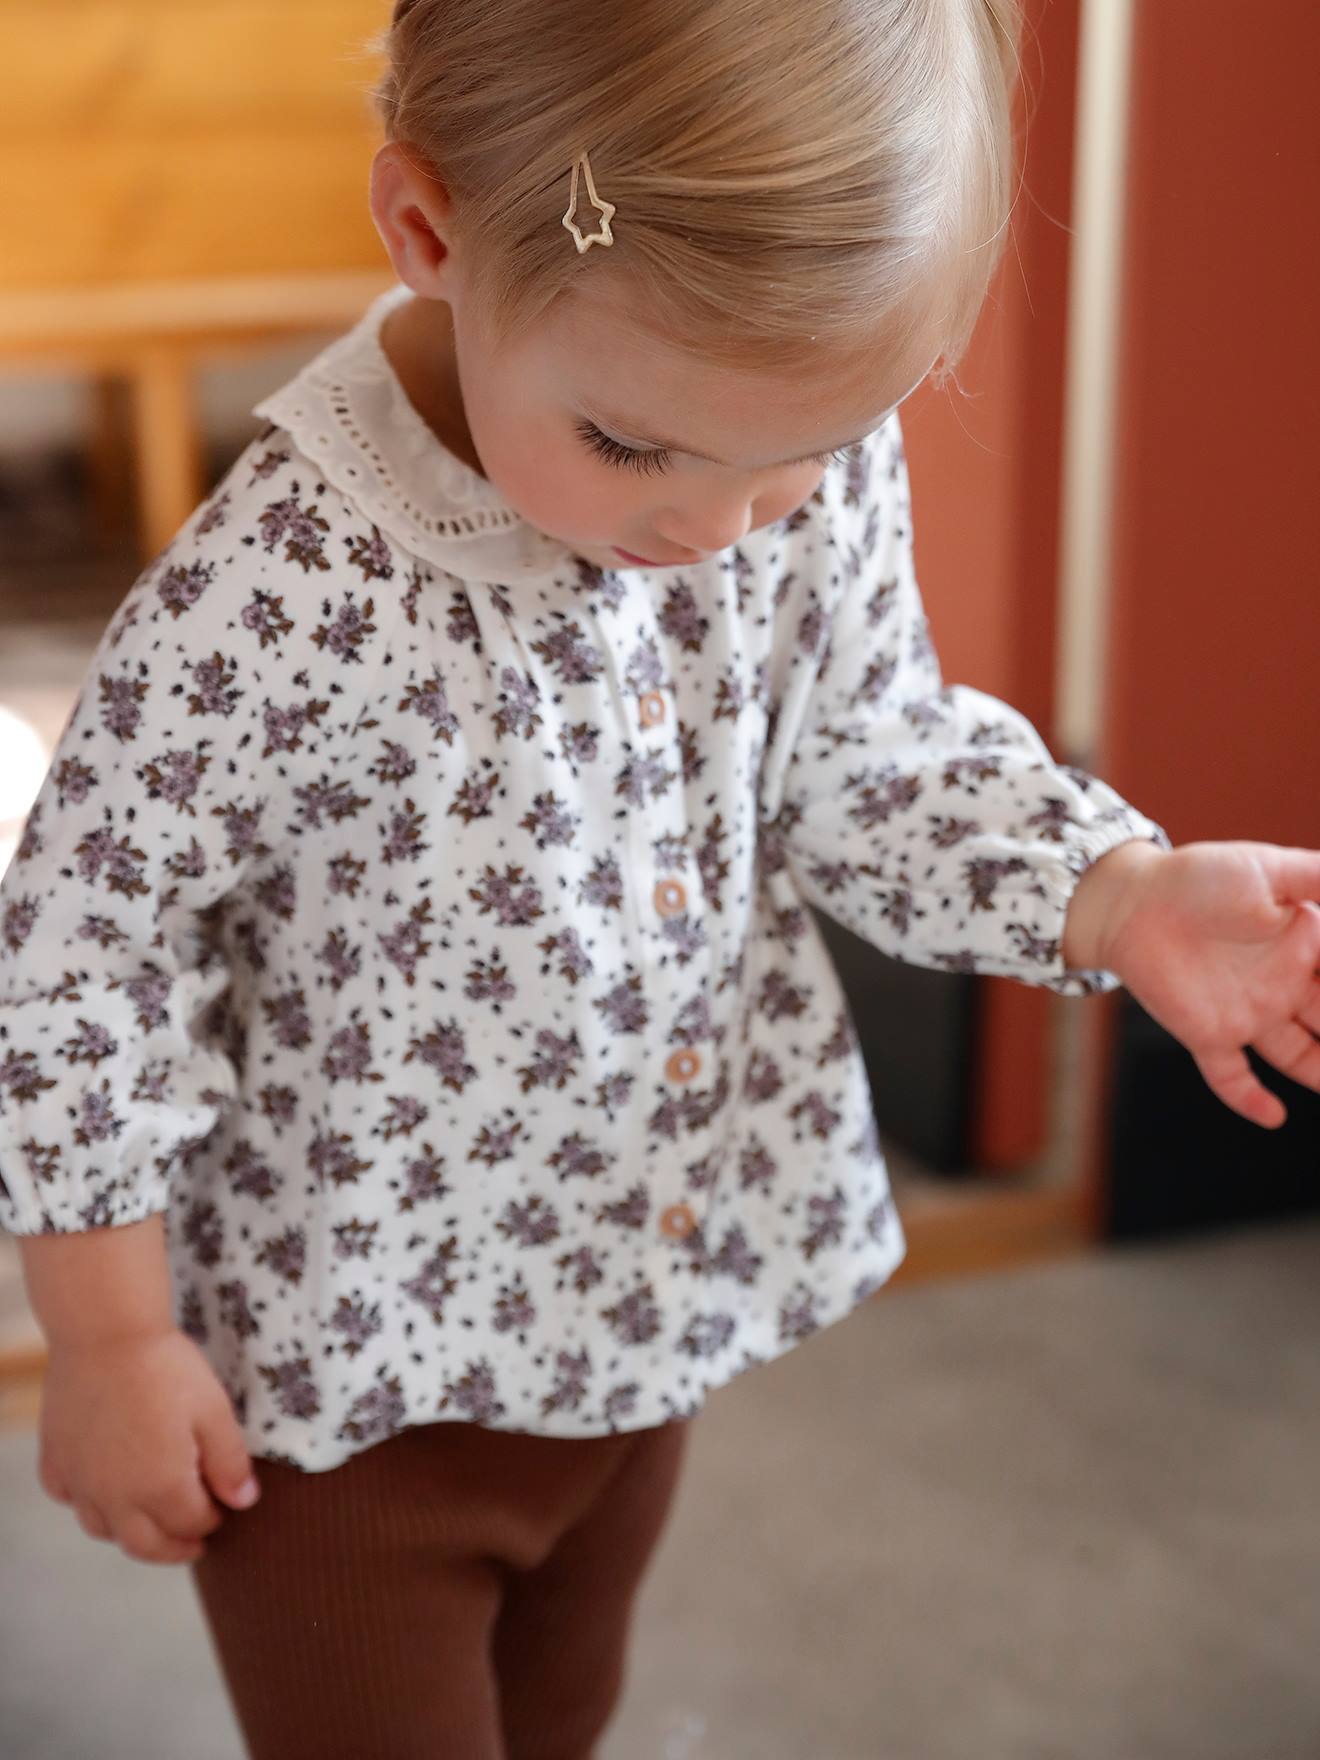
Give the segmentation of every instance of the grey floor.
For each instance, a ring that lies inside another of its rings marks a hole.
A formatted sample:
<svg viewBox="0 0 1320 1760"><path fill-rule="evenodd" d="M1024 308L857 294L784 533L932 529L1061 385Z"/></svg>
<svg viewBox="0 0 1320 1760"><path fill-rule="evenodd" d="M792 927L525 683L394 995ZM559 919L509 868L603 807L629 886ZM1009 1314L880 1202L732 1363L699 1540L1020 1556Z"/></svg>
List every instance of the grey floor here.
<svg viewBox="0 0 1320 1760"><path fill-rule="evenodd" d="M1133 1249L1026 1271L890 1291L777 1362L749 1373L714 1397L695 1425L685 1480L638 1610L631 1678L601 1760L1313 1760L1320 1756L1320 1224L1309 1220ZM0 1438L0 1532L7 1590L0 1599L0 1753L8 1760L238 1760L241 1752L185 1571L139 1564L93 1540L36 1485L31 1435Z"/></svg>

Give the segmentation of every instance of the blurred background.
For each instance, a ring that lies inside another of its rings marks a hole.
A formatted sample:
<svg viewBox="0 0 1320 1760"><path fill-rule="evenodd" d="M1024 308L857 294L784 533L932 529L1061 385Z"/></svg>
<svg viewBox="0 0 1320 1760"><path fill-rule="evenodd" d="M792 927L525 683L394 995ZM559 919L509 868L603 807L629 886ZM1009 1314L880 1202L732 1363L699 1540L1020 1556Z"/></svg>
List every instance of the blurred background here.
<svg viewBox="0 0 1320 1760"><path fill-rule="evenodd" d="M1320 1100L1252 1058L1291 1116L1278 1133L1249 1126L1210 1095L1189 1057L1127 995L1064 1000L1016 983L902 967L822 918L849 990L911 1251L895 1280L847 1322L720 1393L696 1428L689 1477L640 1612L635 1670L605 1757L868 1758L1311 1760L1320 1754L1320 1177ZM1320 848L1317 338L1320 8L1301 0L1029 0L1019 127L1026 160L1009 249L958 385L905 406L919 574L944 672L1022 708L1059 758L1101 775L1181 842L1241 838ZM7 87L0 123L0 855L3 871L100 634L130 585L259 427L251 406L356 319L393 276L366 207L366 171L379 133L367 98L388 0L0 0ZM42 1360L10 1240L0 1239L0 1753L17 1756L240 1756L186 1574L127 1561L42 1496L33 1470Z"/></svg>

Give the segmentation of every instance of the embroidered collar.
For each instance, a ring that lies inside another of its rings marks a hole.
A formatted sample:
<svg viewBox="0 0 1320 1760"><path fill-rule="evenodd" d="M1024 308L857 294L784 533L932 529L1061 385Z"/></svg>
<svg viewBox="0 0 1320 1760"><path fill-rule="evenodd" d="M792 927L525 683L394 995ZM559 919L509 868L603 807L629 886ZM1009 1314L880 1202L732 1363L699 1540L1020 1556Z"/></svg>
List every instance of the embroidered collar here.
<svg viewBox="0 0 1320 1760"><path fill-rule="evenodd" d="M414 554L461 578L511 586L558 571L574 572L587 565L563 544L521 518L492 483L445 447L412 405L381 344L380 331L388 312L413 295L401 282L374 300L357 324L307 364L287 384L255 405L253 413L283 427L329 482L358 505L380 530Z"/></svg>

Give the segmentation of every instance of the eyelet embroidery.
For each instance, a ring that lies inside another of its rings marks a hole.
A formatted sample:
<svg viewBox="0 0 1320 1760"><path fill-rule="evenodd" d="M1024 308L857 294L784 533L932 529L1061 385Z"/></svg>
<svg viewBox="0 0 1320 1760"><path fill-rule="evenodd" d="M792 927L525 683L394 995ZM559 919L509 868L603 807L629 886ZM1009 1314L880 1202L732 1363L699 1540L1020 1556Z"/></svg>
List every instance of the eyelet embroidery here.
<svg viewBox="0 0 1320 1760"><path fill-rule="evenodd" d="M454 541L469 543L515 531L525 523L489 483L443 446L410 403L381 346L378 332L389 310L408 296L409 289L400 285L376 299L356 327L308 365L291 386L256 405L255 413L284 426L298 446L314 457L327 480L343 490L351 484L354 501L380 527L432 561L462 569L478 559L444 554L439 546ZM371 435L397 429L399 444L388 460ZM437 505L453 510L437 514Z"/></svg>

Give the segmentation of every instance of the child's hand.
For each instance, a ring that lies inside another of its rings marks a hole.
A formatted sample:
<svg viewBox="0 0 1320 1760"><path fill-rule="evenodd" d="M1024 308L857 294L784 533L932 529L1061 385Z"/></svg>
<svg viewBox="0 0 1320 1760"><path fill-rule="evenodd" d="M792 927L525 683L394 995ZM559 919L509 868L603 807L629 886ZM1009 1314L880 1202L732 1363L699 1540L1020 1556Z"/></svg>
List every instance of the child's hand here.
<svg viewBox="0 0 1320 1760"><path fill-rule="evenodd" d="M253 1468L229 1397L200 1350L182 1331L172 1328L160 1333L105 1340L52 1343L44 1377L40 1429L40 1483L51 1497L72 1507L87 1534L117 1543L130 1557L147 1562L184 1563L203 1555L202 1537L217 1528L223 1516L208 1492L239 1509L256 1499L240 1493Z"/></svg>
<svg viewBox="0 0 1320 1760"><path fill-rule="evenodd" d="M1293 1081L1320 1090L1320 981L1320 905L1320 852L1249 842L1201 842L1179 846L1135 867L1115 895L1111 919L1100 928L1102 952L1096 963L1114 972L1149 1013L1188 1048L1210 1088L1230 1108L1263 1127L1275 1128L1286 1121L1287 1109L1253 1074L1244 1049L1248 1045Z"/></svg>

